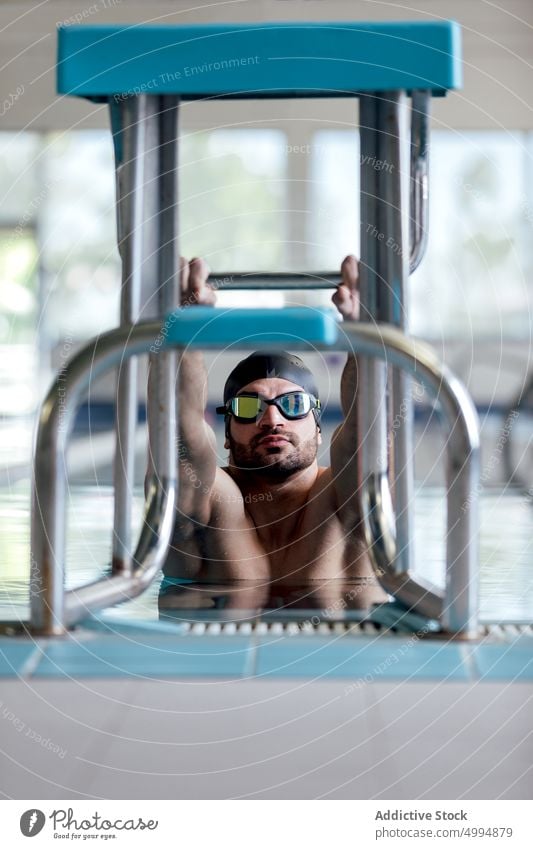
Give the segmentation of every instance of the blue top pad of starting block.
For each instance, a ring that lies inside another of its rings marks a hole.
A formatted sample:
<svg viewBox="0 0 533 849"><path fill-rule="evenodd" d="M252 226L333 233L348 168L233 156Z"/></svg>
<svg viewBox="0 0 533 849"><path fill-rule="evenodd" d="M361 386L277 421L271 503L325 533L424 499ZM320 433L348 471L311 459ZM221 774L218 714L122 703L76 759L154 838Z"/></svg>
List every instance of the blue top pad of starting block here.
<svg viewBox="0 0 533 849"><path fill-rule="evenodd" d="M221 98L343 97L369 91L428 89L436 95L461 86L461 53L459 24L449 21L435 22L312 22L167 26L154 25L62 26L58 33L58 92L100 100L126 95L151 94L178 94L182 99Z"/></svg>
<svg viewBox="0 0 533 849"><path fill-rule="evenodd" d="M316 346L320 348L333 346L337 340L338 328L333 312L304 307L277 309L225 309L198 306L190 308L178 309L168 315L161 329L160 335L154 347L165 347L224 348L230 345L247 348L257 348L274 345L283 348L309 349Z"/></svg>

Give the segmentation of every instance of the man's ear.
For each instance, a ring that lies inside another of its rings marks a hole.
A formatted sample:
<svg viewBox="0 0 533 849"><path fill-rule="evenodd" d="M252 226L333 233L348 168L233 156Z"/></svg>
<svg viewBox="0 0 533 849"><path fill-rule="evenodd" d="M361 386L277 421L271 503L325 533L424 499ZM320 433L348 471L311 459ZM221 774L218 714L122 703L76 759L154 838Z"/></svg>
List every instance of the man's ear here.
<svg viewBox="0 0 533 849"><path fill-rule="evenodd" d="M317 444L320 445L322 444L322 436L321 429L319 425L317 425Z"/></svg>

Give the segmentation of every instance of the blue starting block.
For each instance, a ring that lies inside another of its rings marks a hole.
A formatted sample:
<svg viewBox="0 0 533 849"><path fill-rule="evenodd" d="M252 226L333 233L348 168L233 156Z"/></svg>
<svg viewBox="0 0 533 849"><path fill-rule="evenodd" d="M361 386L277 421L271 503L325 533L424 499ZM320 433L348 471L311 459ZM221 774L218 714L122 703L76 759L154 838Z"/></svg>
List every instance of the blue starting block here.
<svg viewBox="0 0 533 849"><path fill-rule="evenodd" d="M106 100L114 96L179 94L182 99L217 98L346 97L365 92L424 89L438 95L461 86L460 28L454 21L437 22L358 23L346 22L227 24L172 26L144 25L122 26L70 26L59 29L58 72L58 92L65 94Z"/></svg>
<svg viewBox="0 0 533 849"><path fill-rule="evenodd" d="M258 347L278 344L299 349L312 349L316 346L334 346L338 336L338 324L332 312L309 308L261 309L217 309L197 306L193 308L178 309L167 316L161 331L162 347L185 346L203 349L225 347L231 345L238 348L240 342L249 347L252 343Z"/></svg>

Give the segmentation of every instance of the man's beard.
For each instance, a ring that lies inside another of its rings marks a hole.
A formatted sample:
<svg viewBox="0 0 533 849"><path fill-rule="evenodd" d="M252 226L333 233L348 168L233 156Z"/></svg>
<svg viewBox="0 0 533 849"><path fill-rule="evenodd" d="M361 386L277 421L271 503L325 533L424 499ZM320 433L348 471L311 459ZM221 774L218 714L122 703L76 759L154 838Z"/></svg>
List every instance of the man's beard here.
<svg viewBox="0 0 533 849"><path fill-rule="evenodd" d="M232 463L236 468L249 471L253 471L271 478L283 479L312 465L316 458L318 446L318 434L316 430L313 437L306 441L302 441L294 434L273 428L269 431L259 434L248 444L237 443L230 434L229 439ZM259 445L260 440L266 436L282 435L294 449L288 451L286 446L280 447L275 446L263 448Z"/></svg>

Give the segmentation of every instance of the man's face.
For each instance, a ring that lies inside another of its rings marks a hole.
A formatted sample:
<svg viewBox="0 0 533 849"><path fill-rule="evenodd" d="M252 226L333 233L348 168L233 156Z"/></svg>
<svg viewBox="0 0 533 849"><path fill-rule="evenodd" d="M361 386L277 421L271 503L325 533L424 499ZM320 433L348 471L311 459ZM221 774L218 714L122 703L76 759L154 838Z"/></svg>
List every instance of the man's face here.
<svg viewBox="0 0 533 849"><path fill-rule="evenodd" d="M229 433L224 447L231 449L231 463L238 468L259 472L272 477L283 478L310 466L316 459L318 445L321 444L321 437L312 412L309 412L305 418L293 420L285 418L275 405L268 405L263 413L257 420L247 423L238 422L231 415ZM264 378L252 382L241 388L238 394L256 392L267 401L291 391L302 390L301 386L280 378Z"/></svg>

